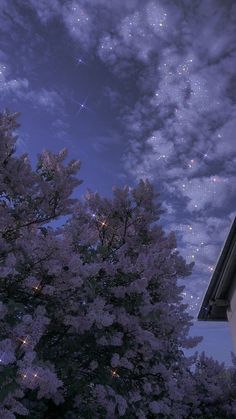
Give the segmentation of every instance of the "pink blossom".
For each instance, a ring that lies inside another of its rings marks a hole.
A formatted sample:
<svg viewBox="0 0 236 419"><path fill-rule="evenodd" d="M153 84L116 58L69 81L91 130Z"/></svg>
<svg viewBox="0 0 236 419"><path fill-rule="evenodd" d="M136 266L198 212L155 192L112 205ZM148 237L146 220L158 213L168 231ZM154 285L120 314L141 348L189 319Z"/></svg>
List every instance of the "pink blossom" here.
<svg viewBox="0 0 236 419"><path fill-rule="evenodd" d="M192 264L188 265L176 250L175 234L166 234L158 221L162 211L156 201L157 195L150 181L141 180L137 187L114 188L113 198L104 198L90 191L80 200L72 197L73 189L82 182L76 177L80 164L76 161L65 163L66 149L56 154L45 150L39 155L36 169L32 169L28 156L14 154L16 116L5 112L0 115L0 185L3 192L0 201L0 218L1 276L2 280L0 311L2 338L0 342L1 385L10 391L0 401L0 417L14 419L20 415L34 416L36 408L39 416L49 417L57 404L61 404L61 412L66 417L73 413L73 417L101 417L112 419L123 416L143 419L162 416L176 419L210 417L236 417L236 383L235 366L228 369L203 355L191 357L184 356L183 348L195 347L200 339L189 337L191 320L181 296L182 290L177 280L191 274ZM59 228L50 223L56 220L61 223Z"/></svg>
<svg viewBox="0 0 236 419"><path fill-rule="evenodd" d="M0 365L7 365L12 363L16 360L15 353L15 349L13 343L11 339L5 339L1 341L0 342Z"/></svg>
<svg viewBox="0 0 236 419"><path fill-rule="evenodd" d="M42 294L43 294L51 296L53 295L55 291L55 287L50 285L46 285L42 288L42 292L41 290Z"/></svg>
<svg viewBox="0 0 236 419"><path fill-rule="evenodd" d="M123 338L124 334L120 332L116 332L118 333L112 335L110 339L110 344L114 346L121 346L123 343Z"/></svg>

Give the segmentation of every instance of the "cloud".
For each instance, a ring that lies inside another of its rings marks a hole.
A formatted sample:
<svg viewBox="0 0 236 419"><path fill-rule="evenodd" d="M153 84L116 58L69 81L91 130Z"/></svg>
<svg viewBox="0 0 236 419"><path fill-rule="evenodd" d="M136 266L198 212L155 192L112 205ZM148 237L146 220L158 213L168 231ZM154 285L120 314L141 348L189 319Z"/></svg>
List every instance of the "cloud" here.
<svg viewBox="0 0 236 419"><path fill-rule="evenodd" d="M180 179L171 183L170 185L166 184L166 188L172 193L182 194L183 196L187 198L187 211L197 213L206 209L209 213L211 209L216 210L222 208L222 204L228 208L231 204L236 194L236 190L235 177L224 177L215 175L210 177L192 178L190 181L188 178Z"/></svg>
<svg viewBox="0 0 236 419"><path fill-rule="evenodd" d="M37 12L38 17L42 23L46 24L52 19L58 15L58 11L61 9L62 5L61 1L57 0L41 0L40 2L36 0L23 0L21 3L22 5L30 7Z"/></svg>
<svg viewBox="0 0 236 419"><path fill-rule="evenodd" d="M19 95L26 89L27 89L29 84L27 79L10 79L7 77L8 69L7 71L7 66L4 62L0 62L0 90L3 95L6 94L14 92L15 92L17 96L19 93Z"/></svg>
<svg viewBox="0 0 236 419"><path fill-rule="evenodd" d="M39 107L48 111L53 111L58 110L63 107L64 103L62 98L57 92L52 89L48 90L44 88L36 89L38 90L32 88L28 79L24 78L13 78L9 77L9 70L6 64L0 62L0 90L2 97L10 97L14 100L23 100L32 104L35 109Z"/></svg>
<svg viewBox="0 0 236 419"><path fill-rule="evenodd" d="M24 98L27 100L31 101L34 106L43 108L49 111L58 111L58 107L59 108L63 106L63 100L57 92L53 90L48 90L44 88L42 88L37 91L30 91L26 94Z"/></svg>
<svg viewBox="0 0 236 419"><path fill-rule="evenodd" d="M111 66L111 70L123 77L137 72L139 83L139 98L123 119L129 137L127 151L124 157L125 168L137 179L141 176L146 176L152 179L156 176L169 179L173 182L172 189L178 187L178 192L185 198L190 198L185 210L196 211L196 202L201 198L199 204L200 209L208 205L214 194L218 194L218 201L214 201L217 207L228 193L228 182L225 178L223 159L231 157L236 151L233 143L229 136L228 124L234 127L235 99L228 94L232 81L235 58L235 9L232 2L224 5L216 0L188 7L184 1L177 7L171 2L149 2L144 4L140 2L130 2L127 8L119 6L117 2L109 4L101 1L94 2L93 8L89 7L89 2L83 1L79 9L77 2L70 2L62 13L65 25L80 45L86 48L95 48L100 59ZM212 184L216 163L218 167L223 169L217 173L218 178L222 177L216 185ZM194 176L188 191L177 185ZM95 16L104 16L95 22Z"/></svg>

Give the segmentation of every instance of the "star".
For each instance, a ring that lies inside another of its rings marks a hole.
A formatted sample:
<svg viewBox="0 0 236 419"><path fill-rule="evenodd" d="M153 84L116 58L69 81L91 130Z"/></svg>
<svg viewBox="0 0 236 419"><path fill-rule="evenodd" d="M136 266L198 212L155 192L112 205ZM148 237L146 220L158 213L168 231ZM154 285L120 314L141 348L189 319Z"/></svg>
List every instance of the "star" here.
<svg viewBox="0 0 236 419"><path fill-rule="evenodd" d="M86 110L92 112L92 110L86 105L88 97L86 97L86 99L82 102L80 102L76 100L72 99L74 103L78 105L78 107L79 107L77 112L76 113L77 116L81 111Z"/></svg>
<svg viewBox="0 0 236 419"><path fill-rule="evenodd" d="M111 373L112 377L119 377L119 375L114 369Z"/></svg>
<svg viewBox="0 0 236 419"><path fill-rule="evenodd" d="M80 64L85 65L86 65L85 61L81 58L79 57L74 60L76 60L76 64L78 65L82 65Z"/></svg>

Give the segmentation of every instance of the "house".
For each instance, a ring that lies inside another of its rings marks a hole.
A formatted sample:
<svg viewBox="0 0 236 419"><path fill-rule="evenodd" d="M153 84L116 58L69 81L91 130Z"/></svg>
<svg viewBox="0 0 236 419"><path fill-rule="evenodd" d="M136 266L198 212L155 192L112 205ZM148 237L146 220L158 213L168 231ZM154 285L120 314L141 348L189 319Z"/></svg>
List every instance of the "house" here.
<svg viewBox="0 0 236 419"><path fill-rule="evenodd" d="M209 285L204 297L198 316L198 320L205 321L229 321L231 331L235 350L236 352L236 218L233 222L214 271Z"/></svg>

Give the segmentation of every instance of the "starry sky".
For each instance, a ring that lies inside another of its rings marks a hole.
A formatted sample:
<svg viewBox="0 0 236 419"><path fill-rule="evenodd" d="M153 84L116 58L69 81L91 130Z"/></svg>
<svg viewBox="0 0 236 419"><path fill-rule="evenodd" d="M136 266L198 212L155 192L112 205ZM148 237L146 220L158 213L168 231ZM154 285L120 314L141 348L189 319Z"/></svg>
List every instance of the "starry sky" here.
<svg viewBox="0 0 236 419"><path fill-rule="evenodd" d="M189 309L195 319L191 334L204 336L204 340L197 348L230 365L231 339L227 323L196 322L196 316L219 255L235 215L236 179L236 141L236 4L233 0L0 0L0 107L21 113L17 153L28 152L34 165L38 153L45 147L55 151L68 147L70 157L83 161L80 177L85 181L76 193L79 198L88 188L110 197L112 186L136 185L140 178L150 178L160 194L165 213L161 222L167 231L174 230L177 235L179 249L188 262L195 261L193 275L182 282L186 287L183 297L190 304Z"/></svg>

